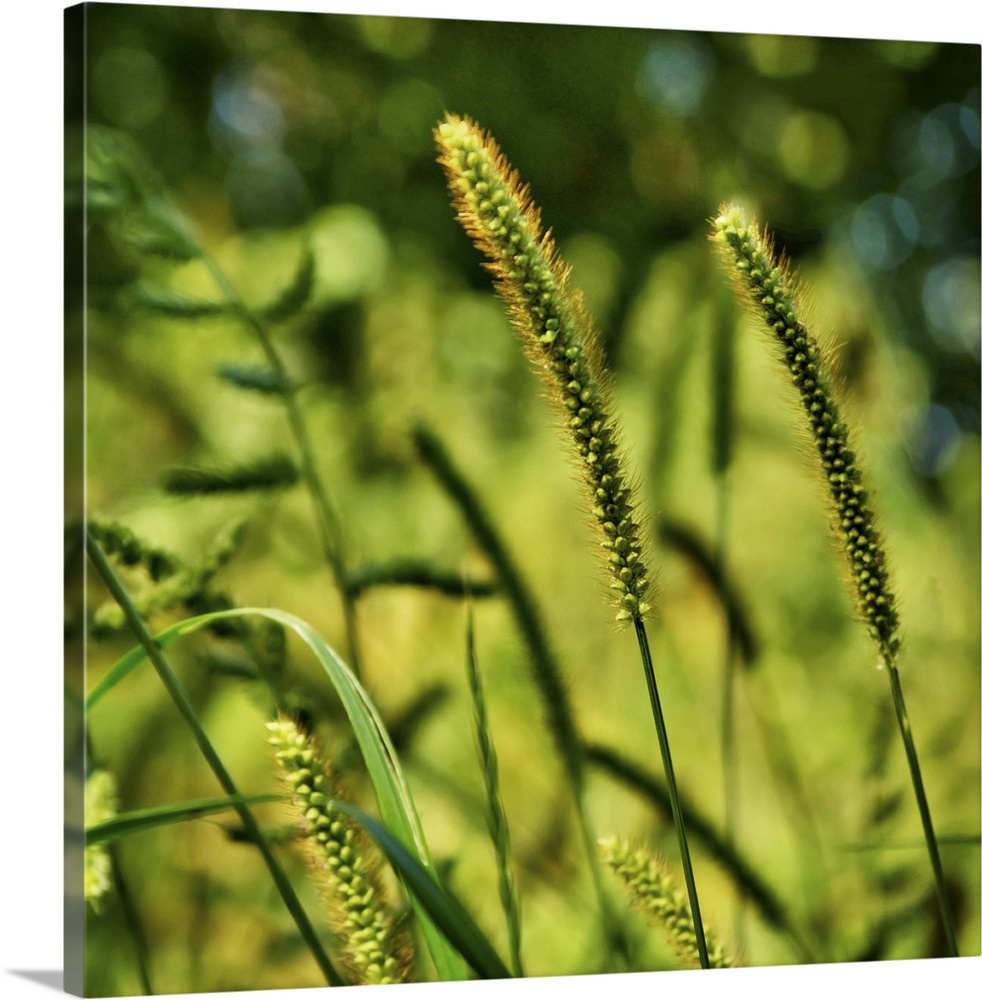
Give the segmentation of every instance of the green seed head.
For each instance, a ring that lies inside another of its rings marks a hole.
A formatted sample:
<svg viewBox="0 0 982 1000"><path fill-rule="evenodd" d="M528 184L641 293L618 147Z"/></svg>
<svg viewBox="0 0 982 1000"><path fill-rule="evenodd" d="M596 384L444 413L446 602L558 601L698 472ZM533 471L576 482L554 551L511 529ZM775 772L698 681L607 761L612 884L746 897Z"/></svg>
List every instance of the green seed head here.
<svg viewBox="0 0 982 1000"><path fill-rule="evenodd" d="M835 395L830 375L817 343L801 321L786 263L775 258L772 242L735 206L726 207L713 224L713 236L731 270L735 286L765 322L776 341L782 359L797 390L828 487L832 516L848 561L851 579L857 596L857 608L884 657L891 660L899 649L898 620L893 593L889 587L884 555L864 484Z"/></svg>
<svg viewBox="0 0 982 1000"><path fill-rule="evenodd" d="M568 288L568 268L558 257L551 235L542 232L539 213L494 139L468 119L449 115L434 133L460 223L484 254L514 324L566 427L604 548L616 543L616 553L632 556L630 576L619 571L623 563L609 565L618 621L631 621L651 610L646 598L650 582L641 555L639 528L632 515L631 491L622 474L616 424L611 416L604 365L596 334L578 293Z"/></svg>
<svg viewBox="0 0 982 1000"><path fill-rule="evenodd" d="M117 813L117 787L113 775L106 770L96 769L86 778L84 794L84 821L86 827L92 827L112 819ZM112 888L112 862L105 843L86 844L84 851L84 897L96 913L101 912L103 902Z"/></svg>
<svg viewBox="0 0 982 1000"><path fill-rule="evenodd" d="M612 837L599 842L601 858L624 884L635 907L644 915L664 928L673 947L683 962L694 967L700 964L698 947L691 912L685 895L675 884L663 866L640 847L628 844L618 838ZM734 964L714 935L707 928L706 941L710 968L729 968Z"/></svg>
<svg viewBox="0 0 982 1000"><path fill-rule="evenodd" d="M355 982L373 984L405 982L409 979L410 949L397 929L394 918L384 901L377 866L355 824L333 806L331 783L325 763L320 760L310 738L292 720L281 718L267 724L267 737L283 780L292 793L294 808L308 834L306 841L307 860L316 877L322 881L349 972Z"/></svg>

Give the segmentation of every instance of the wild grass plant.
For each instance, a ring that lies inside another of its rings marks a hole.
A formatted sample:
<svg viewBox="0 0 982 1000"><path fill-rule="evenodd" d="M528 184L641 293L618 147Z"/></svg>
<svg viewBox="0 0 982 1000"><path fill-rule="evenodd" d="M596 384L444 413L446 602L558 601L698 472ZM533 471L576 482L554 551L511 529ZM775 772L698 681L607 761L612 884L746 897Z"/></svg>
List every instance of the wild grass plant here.
<svg viewBox="0 0 982 1000"><path fill-rule="evenodd" d="M413 342L398 326L401 289L374 304L372 373L414 404L383 470L360 481L351 472L379 413L307 377L316 360L297 337L321 294L320 234L300 228L286 240L296 269L264 297L240 293L236 261L192 226L137 151L115 134L93 135L92 207L129 274L105 314L199 362L186 399L219 395L229 415L181 432L181 364L167 392L173 434L193 440L182 462L162 462L136 510L91 512L85 542L94 573L89 624L95 660L86 693L93 781L117 774L114 807L89 810L86 833L91 870L90 981L98 993L423 981L702 966L752 965L971 952L978 918L953 888L978 840L961 813L935 795L937 833L926 800L943 769L936 709L933 763L921 773L899 684L901 543L887 577L878 520L828 373L765 239L734 210L719 217L715 233L775 335L807 413L859 608L886 668L929 857L913 846L876 695L862 703L844 670L818 677L835 660L855 657L845 625L828 640L815 622L831 608L847 624L801 479L777 488L762 456L787 445L781 430L756 448L754 479L744 484L735 364L759 367L728 305L706 315L719 326L713 455L723 547L662 508L677 503L664 483L646 485L630 433L640 426L636 379L613 379L583 297L524 186L490 134L471 120L449 115L435 130L439 156L461 224L487 258L497 291L551 402L556 428L533 400L500 417L528 422L531 446L494 454L483 431L463 428L469 386L434 393L431 364L413 364ZM817 582L780 582L789 564L778 543L741 547L742 526L778 502L804 525L794 565ZM872 735L869 774L847 749L806 737L812 698L840 713L844 731ZM678 394L670 432L684 436L713 409L692 390L681 353L665 387ZM176 917L156 916L160 872L182 902ZM724 691L695 667L724 656ZM98 964L116 930L127 943L107 971ZM581 491L573 494L553 430L559 430ZM141 360L141 344L108 341L118 359Z"/></svg>

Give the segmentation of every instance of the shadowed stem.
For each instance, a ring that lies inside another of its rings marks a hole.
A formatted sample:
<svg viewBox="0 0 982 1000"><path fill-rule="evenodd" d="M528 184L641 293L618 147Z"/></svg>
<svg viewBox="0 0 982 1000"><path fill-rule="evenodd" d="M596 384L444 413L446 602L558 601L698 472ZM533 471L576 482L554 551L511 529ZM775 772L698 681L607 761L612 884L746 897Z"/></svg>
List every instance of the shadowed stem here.
<svg viewBox="0 0 982 1000"><path fill-rule="evenodd" d="M259 851L282 899L319 967L330 985L345 985L344 981L332 965L292 886L273 855L252 813L241 801L241 795L204 730L179 680L146 626L101 549L90 533L87 534L87 545L89 556L113 597L119 604L137 640L146 652L162 683L190 729L201 752L224 791L228 794L245 830Z"/></svg>
<svg viewBox="0 0 982 1000"><path fill-rule="evenodd" d="M664 716L657 688L646 629L642 617L635 617L634 622L660 748L676 831L701 967L705 969L710 967L704 929L696 889L677 785Z"/></svg>
<svg viewBox="0 0 982 1000"><path fill-rule="evenodd" d="M946 942L953 958L959 956L953 918L945 885L937 838L934 830L911 728L903 695L899 674L893 657L884 657L890 680L891 692L898 722L901 732L912 782L932 868Z"/></svg>
<svg viewBox="0 0 982 1000"><path fill-rule="evenodd" d="M134 949L141 986L146 995L155 995L151 978L149 952L146 936L136 905L121 867L115 844L107 844L107 850L112 868L112 878L123 912L123 918L133 938Z"/></svg>

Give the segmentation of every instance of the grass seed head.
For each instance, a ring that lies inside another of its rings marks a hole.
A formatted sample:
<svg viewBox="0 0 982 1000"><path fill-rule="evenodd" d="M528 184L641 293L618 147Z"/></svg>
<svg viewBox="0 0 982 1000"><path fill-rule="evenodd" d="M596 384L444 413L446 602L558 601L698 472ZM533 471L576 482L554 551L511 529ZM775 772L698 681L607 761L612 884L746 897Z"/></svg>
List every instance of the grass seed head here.
<svg viewBox="0 0 982 1000"><path fill-rule="evenodd" d="M842 542L856 594L858 609L885 659L894 659L899 647L897 605L889 584L885 556L857 459L849 443L849 433L836 400L831 377L817 342L803 324L786 263L776 258L771 240L734 205L724 208L713 224L713 237L723 253L737 289L763 318L775 339L805 413L827 483L835 524Z"/></svg>
<svg viewBox="0 0 982 1000"><path fill-rule="evenodd" d="M592 519L598 529L620 622L642 617L651 608L646 600L650 579L642 555L639 526L632 513L631 488L622 471L616 424L611 416L605 370L596 334L578 293L568 288L568 268L558 257L551 234L542 232L539 213L494 139L469 119L449 114L434 133L460 224L486 256L498 292L507 305L511 319L566 428L584 480Z"/></svg>
<svg viewBox="0 0 982 1000"><path fill-rule="evenodd" d="M624 884L636 909L662 926L680 959L688 965L698 967L700 963L699 954L692 916L685 894L676 885L663 866L644 849L613 837L599 841L601 858ZM706 941L710 968L728 968L735 964L712 933L707 930Z"/></svg>
<svg viewBox="0 0 982 1000"><path fill-rule="evenodd" d="M267 740L273 748L282 777L292 793L294 806L307 832L307 857L313 869L324 881L327 899L331 902L338 936L343 945L345 963L356 982L376 985L408 981L409 975L409 949L399 933L395 920L385 903L376 862L369 852L358 827L332 804L334 793L326 768L309 736L290 719L281 718L267 724Z"/></svg>

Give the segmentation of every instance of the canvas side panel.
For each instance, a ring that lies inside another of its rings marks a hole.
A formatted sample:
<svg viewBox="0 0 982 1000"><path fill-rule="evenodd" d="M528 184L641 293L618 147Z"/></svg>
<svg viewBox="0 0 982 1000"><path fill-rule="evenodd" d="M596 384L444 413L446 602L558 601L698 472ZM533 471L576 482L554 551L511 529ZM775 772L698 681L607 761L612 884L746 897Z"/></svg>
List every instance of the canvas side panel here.
<svg viewBox="0 0 982 1000"><path fill-rule="evenodd" d="M85 609L84 604L84 336L84 133L85 111L85 5L76 5L64 11L64 150L65 154L64 263L64 563L65 574L64 687L64 991L81 996L84 992L84 727L84 700Z"/></svg>

